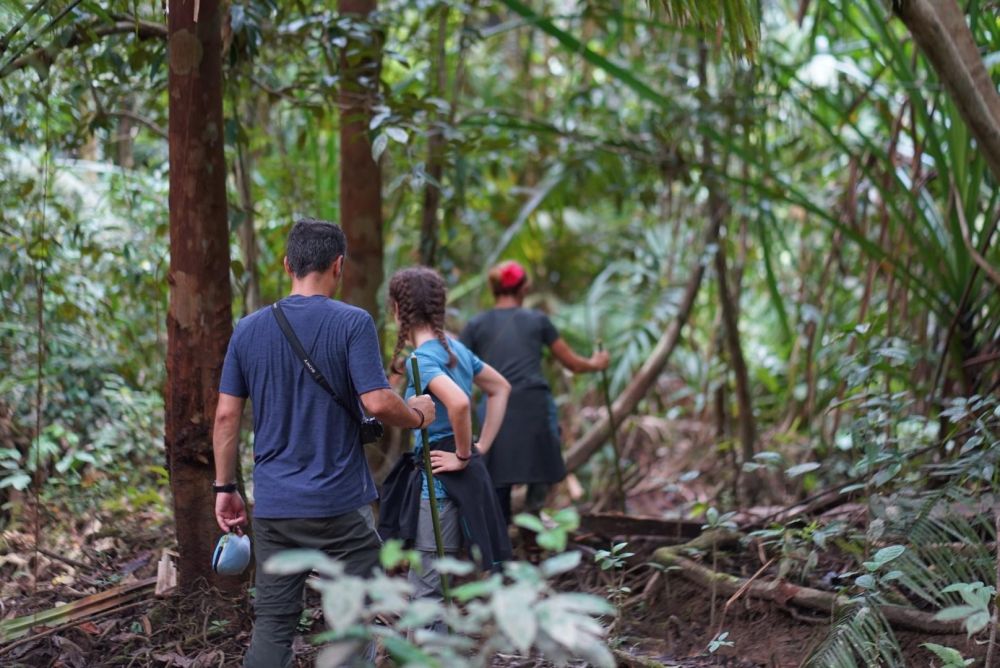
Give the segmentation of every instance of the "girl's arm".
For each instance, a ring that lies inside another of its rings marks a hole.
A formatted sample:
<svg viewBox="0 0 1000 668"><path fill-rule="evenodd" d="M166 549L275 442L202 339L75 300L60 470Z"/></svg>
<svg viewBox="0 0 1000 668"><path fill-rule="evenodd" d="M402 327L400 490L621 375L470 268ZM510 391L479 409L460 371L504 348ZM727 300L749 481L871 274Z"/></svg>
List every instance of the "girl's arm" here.
<svg viewBox="0 0 1000 668"><path fill-rule="evenodd" d="M492 446L502 424L511 388L509 382L498 372L488 364L484 364L479 374L474 377L474 383L487 395L486 406L486 414L477 445L480 453L485 455Z"/></svg>
<svg viewBox="0 0 1000 668"><path fill-rule="evenodd" d="M463 470L471 456L472 440L471 404L468 395L449 377L443 374L433 378L426 387L446 408L456 443L456 453L440 451L431 451L432 472L436 473Z"/></svg>

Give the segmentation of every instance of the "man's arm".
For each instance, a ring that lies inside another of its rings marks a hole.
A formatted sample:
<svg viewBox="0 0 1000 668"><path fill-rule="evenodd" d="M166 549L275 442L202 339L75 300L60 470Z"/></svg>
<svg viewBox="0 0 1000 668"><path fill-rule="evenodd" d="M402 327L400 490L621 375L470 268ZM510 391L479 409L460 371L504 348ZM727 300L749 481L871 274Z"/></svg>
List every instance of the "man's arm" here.
<svg viewBox="0 0 1000 668"><path fill-rule="evenodd" d="M215 415L213 434L213 448L215 464L215 482L218 486L236 482L236 465L238 457L238 445L240 422L246 399L220 392ZM244 502L238 491L216 493L215 513L217 522L222 530L228 532L247 523L246 509Z"/></svg>
<svg viewBox="0 0 1000 668"><path fill-rule="evenodd" d="M414 429L425 427L432 423L436 416L434 403L431 397L426 394L414 396L405 402L391 389L385 388L371 391L360 395L361 401L367 413L377 418L385 424L398 427Z"/></svg>

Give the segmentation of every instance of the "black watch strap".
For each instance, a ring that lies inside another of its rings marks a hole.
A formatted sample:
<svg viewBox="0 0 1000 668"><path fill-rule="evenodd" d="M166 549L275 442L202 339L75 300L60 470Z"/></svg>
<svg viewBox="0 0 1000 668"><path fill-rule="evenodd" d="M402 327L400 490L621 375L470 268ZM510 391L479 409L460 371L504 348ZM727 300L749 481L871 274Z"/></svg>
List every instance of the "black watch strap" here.
<svg viewBox="0 0 1000 668"><path fill-rule="evenodd" d="M212 488L213 493L229 493L236 492L238 489L237 483L233 482L220 485L213 483Z"/></svg>

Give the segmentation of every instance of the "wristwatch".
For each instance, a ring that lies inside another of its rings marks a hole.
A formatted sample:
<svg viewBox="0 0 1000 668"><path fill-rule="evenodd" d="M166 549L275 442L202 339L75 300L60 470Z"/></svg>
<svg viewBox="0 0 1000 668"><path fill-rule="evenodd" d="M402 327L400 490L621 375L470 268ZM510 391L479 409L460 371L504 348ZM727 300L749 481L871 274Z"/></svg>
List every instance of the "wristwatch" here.
<svg viewBox="0 0 1000 668"><path fill-rule="evenodd" d="M218 484L213 482L212 486L212 490L214 494L225 493L231 493L236 492L238 488L237 483L233 482L224 484Z"/></svg>

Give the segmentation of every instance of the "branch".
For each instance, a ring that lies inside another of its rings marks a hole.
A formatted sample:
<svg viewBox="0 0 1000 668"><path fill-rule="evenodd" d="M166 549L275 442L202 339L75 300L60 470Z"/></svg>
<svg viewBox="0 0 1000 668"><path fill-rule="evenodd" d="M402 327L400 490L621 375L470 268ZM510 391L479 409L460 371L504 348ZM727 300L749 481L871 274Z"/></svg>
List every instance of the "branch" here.
<svg viewBox="0 0 1000 668"><path fill-rule="evenodd" d="M714 586L718 592L732 595L743 590L744 595L777 603L783 605L787 603L829 615L838 609L854 604L848 597L829 592L796 585L782 580L749 580L716 571L677 554L677 548L660 548L654 554L654 561L662 565L677 567L686 579L706 587ZM961 622L945 622L934 619L934 615L909 606L889 604L882 604L879 608L886 620L894 627L935 634L953 634L962 632Z"/></svg>
<svg viewBox="0 0 1000 668"><path fill-rule="evenodd" d="M103 112L107 116L128 119L145 127L158 136L163 139L168 139L168 132L152 121L133 112L124 110L114 111Z"/></svg>
<svg viewBox="0 0 1000 668"><path fill-rule="evenodd" d="M31 53L17 57L0 69L0 79L35 62L39 62L47 66L51 65L63 50L92 44L107 36L122 34L134 34L138 40L166 39L168 35L166 26L155 22L136 20L120 20L110 24L78 24L65 44L59 44L58 40L45 47L37 49Z"/></svg>
<svg viewBox="0 0 1000 668"><path fill-rule="evenodd" d="M704 255L707 250L717 243L721 218L716 216L710 223L706 232L703 249L697 254L694 265L677 313L648 358L612 405L612 411L616 424L622 424L625 417L632 413L639 402L656 381L679 342L681 333L690 315L700 288L705 271ZM571 445L566 457L567 470L572 471L583 465L606 440L610 433L610 420L606 413L594 426Z"/></svg>

